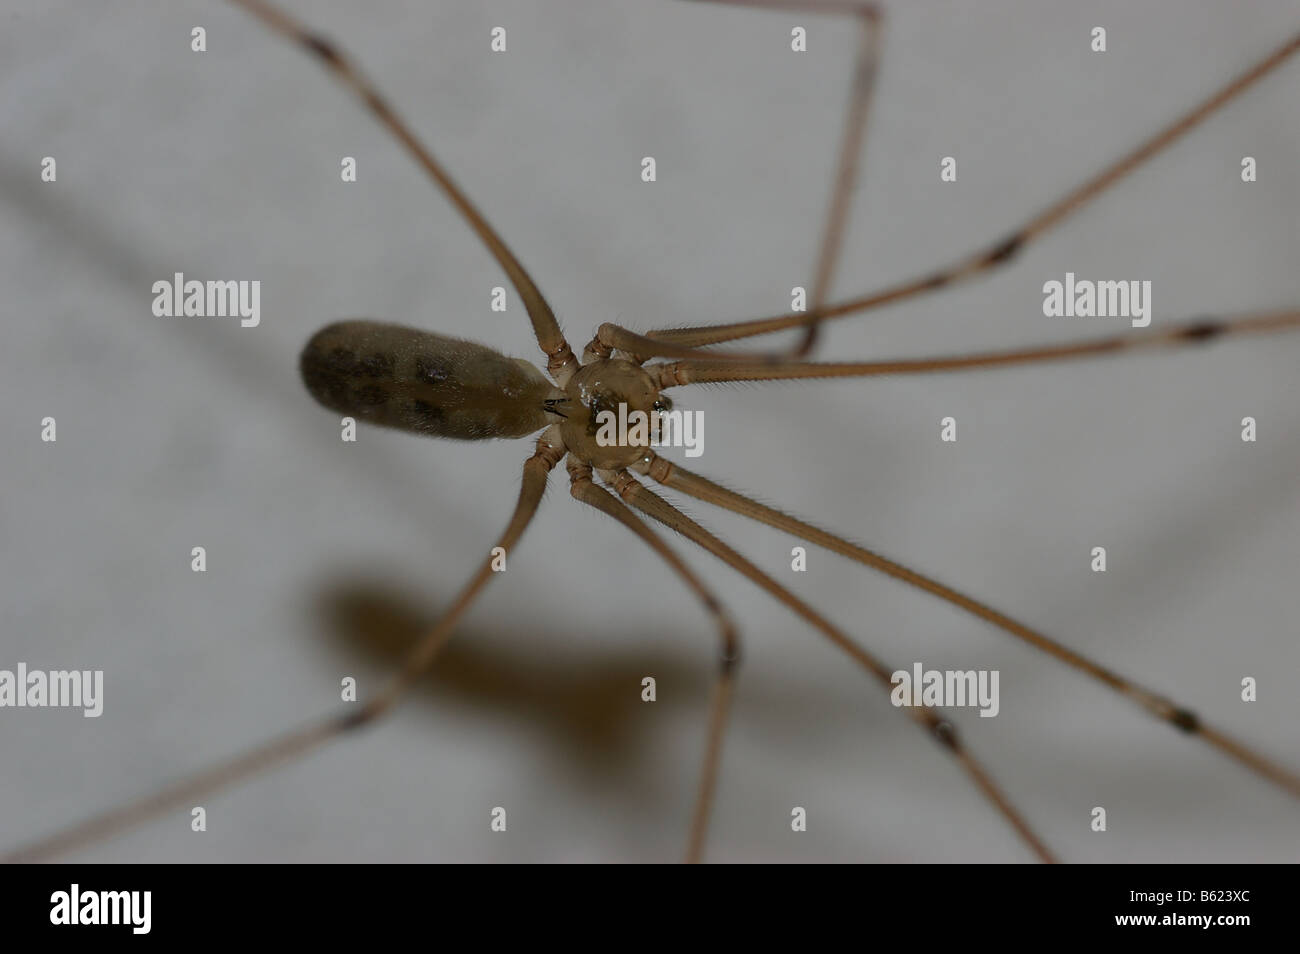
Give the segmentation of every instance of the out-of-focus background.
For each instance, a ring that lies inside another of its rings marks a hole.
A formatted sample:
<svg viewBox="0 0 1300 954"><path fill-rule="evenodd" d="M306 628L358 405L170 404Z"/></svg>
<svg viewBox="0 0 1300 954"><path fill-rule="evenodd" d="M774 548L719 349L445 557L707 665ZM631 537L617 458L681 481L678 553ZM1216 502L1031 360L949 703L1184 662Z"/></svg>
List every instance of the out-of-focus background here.
<svg viewBox="0 0 1300 954"><path fill-rule="evenodd" d="M0 847L14 847L339 707L339 679L377 689L412 636L445 605L509 516L528 443L456 444L367 429L350 445L298 382L296 354L313 330L337 317L372 316L466 337L540 362L516 298L504 316L488 309L501 272L411 161L319 65L223 2L9 2L0 18L0 281L3 285L0 668L104 669L106 711L0 710ZM1300 766L1296 568L1300 559L1300 334L1226 341L1194 351L989 373L679 391L677 405L705 411L705 454L691 466L930 572L1176 699L1293 768ZM580 347L603 319L643 328L782 313L792 286L809 283L851 66L854 33L841 18L669 2L394 2L286 4L353 55L520 253ZM618 526L570 500L560 472L535 523L428 680L386 724L209 800L205 834L181 810L80 854L86 860L675 860L683 849L699 763L715 641L705 614L656 558ZM894 4L838 296L924 272L996 238L1227 81L1300 27L1294 3L1049 2ZM969 616L813 548L804 574L790 572L791 539L694 504L691 511L896 667L1000 669L1001 715L957 714L967 740L1054 848L1070 861L1291 860L1300 856L1300 805L1208 748ZM1041 283L1065 276L1153 281L1155 323L1300 303L1299 62L1294 62L988 280L826 327L821 358L871 358L1029 345L1129 330L1123 321L1044 319ZM842 656L744 580L678 541L740 621L747 642L709 846L711 860L1025 860L1028 855L950 761ZM179 271L192 278L261 280L262 325L153 317L151 285ZM958 443L939 442L939 419L958 418ZM1089 832L1092 806L1108 809L1109 832ZM658 702L640 702L641 676L658 678ZM340 182L341 157L357 157L359 182ZM1095 545L1109 548L1109 572L1088 570ZM1259 679L1259 702L1239 701L1242 677ZM939 183L939 161L957 157L958 182ZM1090 52L1091 27L1107 28L1109 52ZM1258 443L1238 439L1243 416L1258 418ZM57 417L58 443L39 441L42 417ZM1239 181L1244 155L1257 157L1259 182ZM489 832L492 807L508 809L508 832ZM794 25L808 28L808 53L789 50ZM808 832L790 832L791 807L807 808ZM43 156L57 158L58 183L39 181ZM506 27L508 52L489 52L492 27ZM208 572L190 572L194 545L207 547ZM658 159L658 182L639 181L645 155ZM208 52L190 52L193 27L206 28Z"/></svg>

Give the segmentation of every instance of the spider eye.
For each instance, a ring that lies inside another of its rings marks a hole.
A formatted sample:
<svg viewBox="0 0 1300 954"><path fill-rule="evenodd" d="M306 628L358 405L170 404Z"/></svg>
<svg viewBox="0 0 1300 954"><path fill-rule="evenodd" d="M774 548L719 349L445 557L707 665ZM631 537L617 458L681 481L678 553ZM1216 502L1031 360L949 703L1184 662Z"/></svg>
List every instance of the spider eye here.
<svg viewBox="0 0 1300 954"><path fill-rule="evenodd" d="M672 402L670 398L660 396L655 401L653 405L653 410L661 412L671 410L672 406Z"/></svg>

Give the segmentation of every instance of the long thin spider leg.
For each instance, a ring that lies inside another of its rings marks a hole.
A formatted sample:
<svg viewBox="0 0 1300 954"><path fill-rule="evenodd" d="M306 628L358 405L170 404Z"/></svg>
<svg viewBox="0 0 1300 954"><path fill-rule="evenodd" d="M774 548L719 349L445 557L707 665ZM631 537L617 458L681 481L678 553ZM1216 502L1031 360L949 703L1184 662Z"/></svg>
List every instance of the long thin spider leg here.
<svg viewBox="0 0 1300 954"><path fill-rule="evenodd" d="M1163 330L1135 335L1124 335L1031 349L953 356L873 362L787 362L783 363L720 361L715 364L703 359L691 359L647 367L661 388L697 383L895 375L983 369L1096 356L1130 351L1160 350L1202 343L1232 335L1278 332L1300 327L1300 310L1288 310L1263 313L1233 320L1213 318L1178 324Z"/></svg>
<svg viewBox="0 0 1300 954"><path fill-rule="evenodd" d="M568 467L571 479L571 493L577 499L613 517L644 540L683 580L696 594L714 619L719 633L719 665L711 697L706 748L691 826L686 857L688 864L701 861L715 791L728 712L734 688L735 674L741 658L740 636L734 624L716 597L663 540L609 491L592 483L592 468L569 457Z"/></svg>
<svg viewBox="0 0 1300 954"><path fill-rule="evenodd" d="M691 348L639 334L614 323L606 322L599 325L596 334L584 348L583 357L584 363L594 358L609 358L617 351L639 364L653 357L686 359L703 363L713 362L774 368L792 364L789 352L725 351Z"/></svg>
<svg viewBox="0 0 1300 954"><path fill-rule="evenodd" d="M785 0L709 0L732 5L771 8L788 8L854 14L860 22L859 46L837 164L837 168L817 257L810 310L801 320L806 327L802 340L786 355L775 353L725 354L672 346L610 323L603 324L585 351L589 354L608 358L613 350L622 350L642 360L652 357L710 357L716 360L748 360L774 362L783 358L807 356L814 347L822 309L826 302L840 255L875 78L879 51L879 27L882 16L876 4L857 0L803 4L790 3Z"/></svg>
<svg viewBox="0 0 1300 954"><path fill-rule="evenodd" d="M318 58L348 87L358 96L442 190L503 269L523 302L540 348L548 356L548 370L562 387L577 366L577 362L548 303L524 267L463 191L346 55L330 41L315 34L295 19L263 0L230 0L251 13L266 25Z"/></svg>
<svg viewBox="0 0 1300 954"><path fill-rule="evenodd" d="M425 672L448 640L457 624L493 575L493 557L488 556L432 630L411 649L395 677L361 708L343 715L332 715L283 734L260 746L198 772L171 785L0 856L1 863L42 861L129 830L161 813L223 789L302 756L334 739L377 720L392 707L412 682ZM565 452L554 426L539 437L536 453L524 463L522 488L512 518L495 545L508 551L517 543L535 513L543 495L549 473Z"/></svg>
<svg viewBox="0 0 1300 954"><path fill-rule="evenodd" d="M850 14L858 18L860 29L849 102L844 122L836 172L819 247L809 311L803 317L805 332L801 341L791 352L791 357L804 357L811 353L816 339L823 307L826 303L839 259L870 107L879 57L882 13L877 5L867 0L842 0L835 2L794 3L789 0L710 0L732 5L774 9L778 8Z"/></svg>
<svg viewBox="0 0 1300 954"><path fill-rule="evenodd" d="M861 27L848 109L844 124L835 180L819 250L815 275L803 339L793 350L794 357L804 357L811 353L817 337L822 314L842 252L843 242L872 96L879 57L881 13L873 4L864 4L858 12Z"/></svg>
<svg viewBox="0 0 1300 954"><path fill-rule="evenodd" d="M611 484L620 497L649 516L701 546L749 579L796 613L862 666L889 691L893 690L892 671L798 597L782 586L735 550L635 479L627 470L599 471L602 479ZM907 714L930 732L937 741L949 750L980 791L1003 816L1027 846L1043 861L1052 862L1056 860L1019 811L965 746L951 723L943 719L939 710L926 706L906 707Z"/></svg>
<svg viewBox="0 0 1300 954"><path fill-rule="evenodd" d="M948 286L1008 263L1024 247L1073 214L1145 162L1193 130L1198 125L1282 65L1300 49L1300 33L1298 33L1164 129L1090 179L1081 184L1022 225L1009 236L950 265L872 293L823 307L817 318L824 321L882 306ZM654 330L648 336L686 346L699 347L801 326L810 319L807 314L792 313L773 317L716 325Z"/></svg>
<svg viewBox="0 0 1300 954"><path fill-rule="evenodd" d="M618 350L639 364L652 357L666 357L773 365L777 365L790 360L788 354L776 352L746 352L701 350L655 339L639 334L615 323L605 322L598 326L596 334L583 350L584 361L594 358L609 358Z"/></svg>
<svg viewBox="0 0 1300 954"><path fill-rule="evenodd" d="M879 57L881 12L875 4L861 0L799 4L781 0L709 0L730 5L794 9L853 14L860 23L859 44L834 181L818 251L809 312L801 317L806 329L802 340L788 353L731 354L699 351L682 347L677 348L610 323L603 324L586 350L588 354L607 358L613 350L622 350L642 360L652 357L704 357L706 353L715 360L750 360L774 362L785 358L806 356L813 349L822 314L839 260L870 107Z"/></svg>
<svg viewBox="0 0 1300 954"><path fill-rule="evenodd" d="M1199 736L1212 746L1300 798L1300 777L1202 722L1192 711L1159 694L1117 674L1038 631L962 593L872 551L720 485L650 452L634 469L675 490L742 515L836 552L957 606L1106 685L1140 705L1152 715L1189 734Z"/></svg>

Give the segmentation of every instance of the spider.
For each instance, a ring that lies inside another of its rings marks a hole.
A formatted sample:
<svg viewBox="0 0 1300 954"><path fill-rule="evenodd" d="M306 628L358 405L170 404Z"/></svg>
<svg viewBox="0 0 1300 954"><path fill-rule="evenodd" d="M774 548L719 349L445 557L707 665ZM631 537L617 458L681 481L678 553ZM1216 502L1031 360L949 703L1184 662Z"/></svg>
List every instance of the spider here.
<svg viewBox="0 0 1300 954"><path fill-rule="evenodd" d="M583 395L595 392L649 408L666 392L710 381L763 380L810 376L925 373L1168 346L1200 345L1244 331L1270 330L1298 323L1295 311L1275 311L1242 318L1166 322L1144 335L1127 333L1081 345L911 362L812 363L808 358L819 335L853 312L829 295L853 182L852 160L871 98L871 66L878 56L879 19L854 12L868 8L852 5L846 21L862 42L836 186L813 278L810 309L747 330L796 329L802 335L788 352L752 350L747 356L691 349L726 341L725 334L675 329L639 336L615 321L603 323L585 348L571 347L528 274L459 191L452 199L496 257L528 314L551 381L537 375L508 386L524 396L498 400L465 384L473 376L500 377L508 359L466 350L441 336L384 323L334 324L311 340L302 364L309 389L335 410L425 433L454 437L500 437L544 430L525 469L524 490L509 529L494 544L511 555L541 495L542 474L565 462L575 497L619 520L659 554L698 596L720 633L716 682L687 856L701 856L739 651L737 631L710 587L632 512L639 511L682 532L757 580L887 686L890 671L847 626L832 622L805 601L653 493L654 482L813 537L848 556L905 576L901 570L733 493L640 447L601 449L588 439ZM476 593L493 578L490 557L442 620L411 654L389 687L352 712L312 726L206 774L34 849L36 855L137 819L165 804L184 804L212 785L224 784L367 723L382 714L433 661ZM1198 719L1178 694L1144 693L1133 680L1106 672L1035 629L913 577L906 577L936 595L960 601L962 608L1104 680L1158 718L1221 749L1294 792L1294 776ZM929 269L883 294L849 301L859 307L895 302L964 283L1002 268L1136 165L1134 161L1039 215L1022 228L988 243L950 268ZM448 190L451 177L418 143L338 47L259 3L244 4L340 74ZM927 709L908 709L955 759L1032 852L1050 858L1048 845L964 744L950 722ZM435 400L446 372L456 381L461 400L471 392L484 396L482 416L466 426L456 425L454 409ZM1162 149L1224 104L1211 98L1170 128ZM1281 63L1297 46L1293 40L1227 90L1242 91ZM399 392L404 384L434 391Z"/></svg>

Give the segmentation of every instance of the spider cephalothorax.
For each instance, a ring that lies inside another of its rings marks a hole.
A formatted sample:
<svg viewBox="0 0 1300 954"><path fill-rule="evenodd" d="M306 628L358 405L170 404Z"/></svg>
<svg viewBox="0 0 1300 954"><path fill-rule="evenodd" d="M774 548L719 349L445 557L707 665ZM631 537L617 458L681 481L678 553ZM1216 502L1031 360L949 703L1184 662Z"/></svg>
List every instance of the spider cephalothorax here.
<svg viewBox="0 0 1300 954"><path fill-rule="evenodd" d="M578 458L598 469L614 469L628 466L642 457L654 433L658 412L666 406L666 400L660 397L658 386L647 372L632 361L620 358L597 358L578 369L566 384L565 420L561 422L561 435L567 449ZM648 424L645 428L637 427L638 420Z"/></svg>

